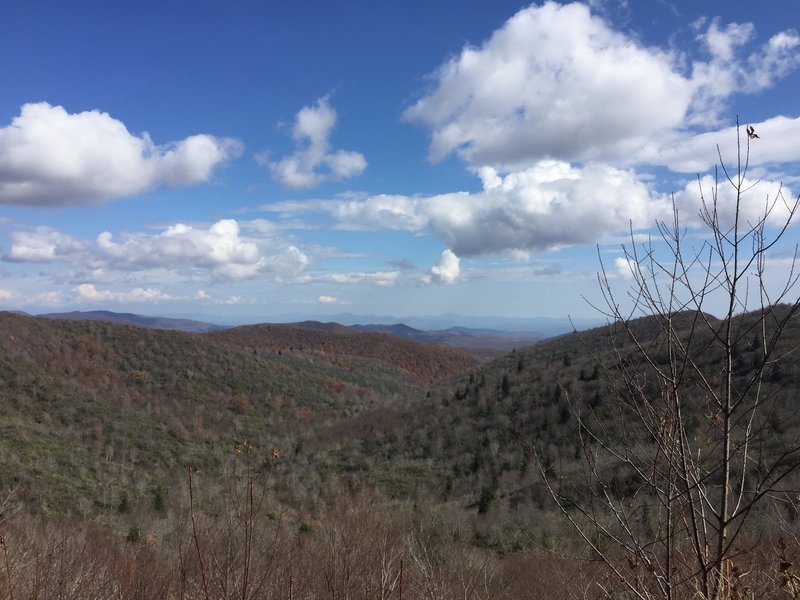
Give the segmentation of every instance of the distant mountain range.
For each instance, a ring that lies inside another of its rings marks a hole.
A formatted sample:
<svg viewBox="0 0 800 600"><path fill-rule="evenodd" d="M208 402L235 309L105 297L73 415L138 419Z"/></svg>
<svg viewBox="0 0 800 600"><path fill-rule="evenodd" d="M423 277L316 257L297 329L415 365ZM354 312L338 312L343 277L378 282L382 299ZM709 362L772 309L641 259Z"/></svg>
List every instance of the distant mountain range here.
<svg viewBox="0 0 800 600"><path fill-rule="evenodd" d="M287 323L312 320L319 321L331 321L346 325L361 325L365 324L386 325L404 325L421 331L444 330L460 328L483 333L511 333L516 334L525 333L536 334L538 339L559 335L570 332L574 329L582 330L604 324L605 320L601 318L537 317L471 316L452 314L396 317L384 315L358 315L350 313L341 313L323 316L296 313L272 317L277 322ZM220 322L213 318L208 320L215 322Z"/></svg>
<svg viewBox="0 0 800 600"><path fill-rule="evenodd" d="M393 317L361 316L344 313L332 317L330 322L324 323L316 320L300 319L296 322L284 323L301 329L345 333L349 331L367 333L381 333L412 341L438 344L466 350L479 357L489 358L519 347L527 346L541 340L570 332L575 327L581 328L589 324L588 320L583 319L573 324L567 319L538 318L530 319L461 317L456 315L445 315L438 317L411 317L407 320L417 327L404 322L391 323ZM105 311L73 311L62 313L49 313L37 315L49 319L88 321L102 321L163 330L173 330L194 333L206 333L226 329L230 327L199 320L153 316ZM456 322L472 322L476 327L456 326Z"/></svg>
<svg viewBox="0 0 800 600"><path fill-rule="evenodd" d="M206 333L226 328L220 325L187 319L156 317L127 313L117 313L109 311L74 311L65 313L51 313L36 315L50 319L85 321L103 321L151 328L163 330L174 330L195 333Z"/></svg>
<svg viewBox="0 0 800 600"><path fill-rule="evenodd" d="M504 353L518 347L530 345L543 339L554 336L541 332L529 332L515 333L489 329L475 329L463 327L455 327L439 330L419 330L404 324L395 325L351 325L352 329L360 331L385 333L402 338L421 342L441 344L466 350L487 357Z"/></svg>

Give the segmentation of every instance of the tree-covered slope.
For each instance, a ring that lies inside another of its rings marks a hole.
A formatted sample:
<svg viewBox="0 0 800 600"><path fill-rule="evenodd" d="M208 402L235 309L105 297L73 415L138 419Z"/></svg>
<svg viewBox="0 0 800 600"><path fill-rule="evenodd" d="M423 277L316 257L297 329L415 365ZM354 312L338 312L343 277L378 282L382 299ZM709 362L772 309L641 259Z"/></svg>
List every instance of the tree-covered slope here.
<svg viewBox="0 0 800 600"><path fill-rule="evenodd" d="M370 407L401 402L420 393L416 383L402 370L387 363L339 353L327 360L303 351L282 352L260 349L207 336L98 322L58 321L0 313L0 484L28 502L50 510L86 513L114 502L124 488L141 489L166 483L176 470L190 465L200 468L214 468L233 441L247 437L291 449L301 437L327 423L350 417Z"/></svg>

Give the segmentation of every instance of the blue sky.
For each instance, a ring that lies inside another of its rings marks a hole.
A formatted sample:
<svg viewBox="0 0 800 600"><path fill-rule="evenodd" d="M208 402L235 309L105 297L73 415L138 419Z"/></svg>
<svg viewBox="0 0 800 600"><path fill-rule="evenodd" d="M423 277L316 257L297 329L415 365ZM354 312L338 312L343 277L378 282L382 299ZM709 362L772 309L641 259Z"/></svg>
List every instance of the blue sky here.
<svg viewBox="0 0 800 600"><path fill-rule="evenodd" d="M736 146L735 119L757 128L750 161L758 198L800 192L800 36L791 26L800 21L795 0L724 3L600 0L582 3L460 2L221 2L217 1L47 2L3 2L0 44L0 308L42 312L101 309L152 314L224 316L226 320L261 321L289 313L410 315L595 316L586 299L598 299L599 253L612 279L623 285L631 276L620 247L631 229L646 236L658 219L669 218L672 193L688 227L697 225L697 182L714 169L717 143L727 155ZM792 227L771 272L780 276L782 255L799 237Z"/></svg>

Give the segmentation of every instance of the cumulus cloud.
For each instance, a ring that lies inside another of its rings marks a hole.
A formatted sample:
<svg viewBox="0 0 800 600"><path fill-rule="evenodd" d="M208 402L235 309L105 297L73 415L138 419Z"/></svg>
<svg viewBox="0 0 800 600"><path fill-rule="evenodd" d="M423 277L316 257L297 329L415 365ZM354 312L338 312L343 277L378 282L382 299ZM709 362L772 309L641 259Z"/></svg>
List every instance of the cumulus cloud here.
<svg viewBox="0 0 800 600"><path fill-rule="evenodd" d="M791 30L774 35L766 44L747 53L754 34L752 25L711 22L697 35L709 60L692 62L687 69L678 55L658 48L645 46L635 39L615 30L582 2L564 5L550 2L519 11L479 47L468 46L436 71L434 88L405 111L405 118L431 128L430 158L436 162L455 152L474 169L489 165L501 171L517 170L541 159L558 159L573 162L597 161L633 163L658 140L675 136L691 125L716 123L719 110L733 93L750 93L764 89L800 65L799 36Z"/></svg>
<svg viewBox="0 0 800 600"><path fill-rule="evenodd" d="M46 262L76 259L86 255L88 248L88 243L58 231L50 227L41 226L29 231L17 231L10 234L12 242L10 249L2 259L11 262Z"/></svg>
<svg viewBox="0 0 800 600"><path fill-rule="evenodd" d="M303 107L296 116L292 134L298 148L293 154L275 162L268 162L262 154L259 160L267 163L273 177L285 186L295 188L305 188L314 187L326 181L335 181L356 176L362 173L368 164L365 157L358 152L331 149L329 139L332 130L336 123L337 117L335 110L328 104L327 98L320 98L315 105Z"/></svg>
<svg viewBox="0 0 800 600"><path fill-rule="evenodd" d="M82 204L108 200L142 193L160 185L184 186L207 181L216 167L241 153L241 144L233 139L200 134L166 145L157 147L146 133L139 136L131 134L123 123L106 113L95 110L69 114L63 107L42 102L25 104L9 126L0 128L0 204L15 204L49 206Z"/></svg>
<svg viewBox="0 0 800 600"><path fill-rule="evenodd" d="M337 297L326 295L320 295L318 298L318 302L322 304L339 304L340 302Z"/></svg>
<svg viewBox="0 0 800 600"><path fill-rule="evenodd" d="M581 169L559 161L543 161L528 169L508 174L498 181L494 176L484 180L484 192L475 195L459 194L436 196L425 203L425 211L430 220L430 227L459 257L511 250L545 250L567 245L594 242L604 234L627 228L631 222L636 227L650 225L665 209L664 201L652 195L650 189L632 172L601 165L589 165Z"/></svg>
<svg viewBox="0 0 800 600"><path fill-rule="evenodd" d="M118 243L110 232L103 232L97 238L97 247L119 268L137 269L157 267L166 264L188 264L207 269L220 278L239 279L253 277L262 265L258 247L254 242L242 239L238 223L234 220L225 219L217 222L205 229L180 223L170 226L158 235L139 234L127 235Z"/></svg>
<svg viewBox="0 0 800 600"><path fill-rule="evenodd" d="M460 266L460 259L450 249L443 251L437 264L431 268L427 281L430 282L444 284L454 284L459 278L461 273Z"/></svg>
<svg viewBox="0 0 800 600"><path fill-rule="evenodd" d="M480 47L465 47L459 55L444 64L436 74L436 89L405 111L406 118L432 128L430 157L437 161L456 151L472 166L515 167L524 161L552 158L568 160L589 160L614 154L621 155L640 146L656 133L680 126L692 96L692 83L674 70L675 57L658 49L644 47L612 29L582 3L563 5L550 2L520 11Z"/></svg>
<svg viewBox="0 0 800 600"><path fill-rule="evenodd" d="M277 204L274 208L287 214L294 212L324 211L337 220L336 227L357 229L376 228L434 232L457 257L509 251L541 251L566 245L595 242L603 236L627 229L631 223L636 227L652 225L654 219L669 214L669 200L653 193L635 172L594 164L580 168L561 161L545 160L527 169L502 176L490 167L482 169L483 191L475 193L452 193L425 197L377 196L356 199ZM381 214L381 218L370 221L369 215Z"/></svg>
<svg viewBox="0 0 800 600"><path fill-rule="evenodd" d="M181 223L170 226L158 235L138 234L128 234L119 242L115 242L111 233L103 232L97 237L97 246L117 269L137 270L168 266L173 268L188 267L210 273L215 280L234 280L251 279L263 274L270 273L282 278L298 275L310 262L307 256L294 245L289 245L266 252L260 248L256 239L243 237L238 222L231 219L223 219L207 227L192 226Z"/></svg>
<svg viewBox="0 0 800 600"><path fill-rule="evenodd" d="M237 220L224 219L207 226L179 223L171 225L157 233L123 233L116 237L110 232L101 232L93 242L77 239L52 229L41 227L30 231L12 232L12 245L3 260L15 262L44 263L67 263L83 273L91 273L94 280L100 279L103 273L110 271L140 273L166 271L177 273L185 277L224 281L250 279L266 276L282 281L296 281L305 278L304 271L311 263L309 257L296 246L281 239L243 236Z"/></svg>

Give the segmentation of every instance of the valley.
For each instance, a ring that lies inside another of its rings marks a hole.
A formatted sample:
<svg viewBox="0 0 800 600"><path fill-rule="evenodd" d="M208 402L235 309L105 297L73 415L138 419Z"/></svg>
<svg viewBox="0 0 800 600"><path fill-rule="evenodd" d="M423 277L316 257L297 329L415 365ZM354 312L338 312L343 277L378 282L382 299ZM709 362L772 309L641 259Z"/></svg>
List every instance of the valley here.
<svg viewBox="0 0 800 600"><path fill-rule="evenodd" d="M65 320L0 313L0 526L10 550L17 589L28 589L36 577L19 544L46 562L57 547L70 547L76 563L63 567L78 577L86 561L126 573L128 584L143 586L140 597L204 597L201 586L206 575L220 587L211 596L227 597L257 573L266 597L287 597L289 585L313 598L363 585L397 592L402 570L407 594L434 586L488 585L488 598L520 598L523 590L544 589L570 565L558 556L580 551L578 541L551 496L546 477L558 476L559 495L577 503L593 494L582 458L590 430L609 443L632 444L628 437L648 436L635 422L620 421L614 378L616 359L635 350L633 339L657 349L661 330L656 317L633 321L620 344L612 344L612 329L603 327L546 340L483 362L460 349L332 324L264 324L193 333L94 320ZM778 447L800 432L794 400L800 381L796 359L769 366L761 383L772 403L768 423L781 423ZM737 381L744 383L758 365L759 347L744 315L737 322L744 340L737 354ZM641 498L623 463L610 462L609 475L619 497ZM788 353L800 343L796 322L788 320L776 352ZM702 354L702 371L713 374L719 361L711 335ZM591 562L587 566L565 595L593 581ZM153 581L144 578L150 560L167 565ZM722 323L707 315L704 322L713 329ZM331 580L350 568L348 581ZM290 569L278 556L292 556Z"/></svg>

